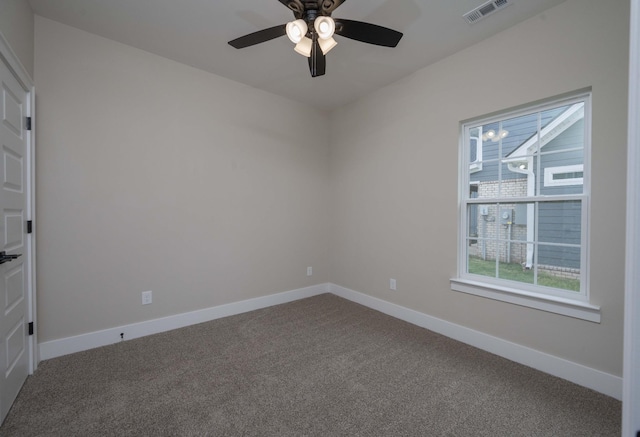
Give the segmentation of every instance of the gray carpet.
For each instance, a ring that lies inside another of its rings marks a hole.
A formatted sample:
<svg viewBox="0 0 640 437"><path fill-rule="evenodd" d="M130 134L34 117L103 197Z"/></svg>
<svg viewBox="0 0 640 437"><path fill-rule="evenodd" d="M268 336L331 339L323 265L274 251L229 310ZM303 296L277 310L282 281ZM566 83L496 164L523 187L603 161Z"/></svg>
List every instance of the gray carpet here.
<svg viewBox="0 0 640 437"><path fill-rule="evenodd" d="M621 403L614 399L466 345L328 294L46 361L28 380L0 430L2 436L416 436L620 436Z"/></svg>

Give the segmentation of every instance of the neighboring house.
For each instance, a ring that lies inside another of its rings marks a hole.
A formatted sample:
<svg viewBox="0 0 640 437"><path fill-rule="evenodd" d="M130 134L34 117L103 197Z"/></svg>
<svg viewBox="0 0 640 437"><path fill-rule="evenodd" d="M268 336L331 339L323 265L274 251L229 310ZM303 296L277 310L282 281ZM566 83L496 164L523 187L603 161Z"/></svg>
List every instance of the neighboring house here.
<svg viewBox="0 0 640 437"><path fill-rule="evenodd" d="M471 132L470 189L472 198L514 197L514 203L478 205L471 206L469 225L470 235L478 239L472 240L470 254L486 259L509 263L519 263L529 270L537 261L539 269L559 276L578 278L580 265L581 223L582 206L580 202L563 201L538 204L538 230L533 225L536 212L534 203L527 203L526 198L536 194L545 195L579 194L583 192L584 157L584 103L579 103L536 114L522 116L476 128ZM541 241L560 245L541 245L539 254L535 254L533 241Z"/></svg>

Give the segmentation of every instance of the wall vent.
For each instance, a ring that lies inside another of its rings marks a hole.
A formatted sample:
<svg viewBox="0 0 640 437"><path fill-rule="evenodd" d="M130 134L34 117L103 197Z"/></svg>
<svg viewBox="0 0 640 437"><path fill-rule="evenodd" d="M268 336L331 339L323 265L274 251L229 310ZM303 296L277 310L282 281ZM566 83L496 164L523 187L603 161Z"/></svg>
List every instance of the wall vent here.
<svg viewBox="0 0 640 437"><path fill-rule="evenodd" d="M490 15L502 8L508 6L513 1L509 0L492 0L483 4L478 7L467 13L463 16L469 24L473 24L489 15Z"/></svg>

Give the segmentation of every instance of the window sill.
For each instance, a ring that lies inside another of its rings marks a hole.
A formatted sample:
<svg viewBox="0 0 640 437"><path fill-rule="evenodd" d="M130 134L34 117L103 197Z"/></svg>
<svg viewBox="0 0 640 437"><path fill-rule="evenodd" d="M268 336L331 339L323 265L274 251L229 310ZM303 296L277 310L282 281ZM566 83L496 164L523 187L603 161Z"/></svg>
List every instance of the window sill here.
<svg viewBox="0 0 640 437"><path fill-rule="evenodd" d="M598 323L600 323L601 318L600 307L583 302L551 296L543 295L508 287L504 287L466 279L456 278L450 280L452 290L518 305Z"/></svg>

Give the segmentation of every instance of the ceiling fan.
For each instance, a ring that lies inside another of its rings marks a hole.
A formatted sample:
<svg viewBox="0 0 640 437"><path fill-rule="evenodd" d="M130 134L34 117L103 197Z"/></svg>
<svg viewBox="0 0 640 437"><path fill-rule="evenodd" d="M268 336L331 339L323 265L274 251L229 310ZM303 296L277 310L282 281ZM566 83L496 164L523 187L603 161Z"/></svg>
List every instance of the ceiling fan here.
<svg viewBox="0 0 640 437"><path fill-rule="evenodd" d="M323 76L326 71L326 61L325 56L337 43L333 37L334 34L370 44L389 47L396 47L403 35L402 33L388 28L364 22L337 18L333 19L330 14L347 0L320 0L316 1L298 0L278 0L293 12L295 20L291 22L258 31L233 40L228 43L235 48L239 49L265 42L286 35L295 45L295 51L307 57L312 77Z"/></svg>

